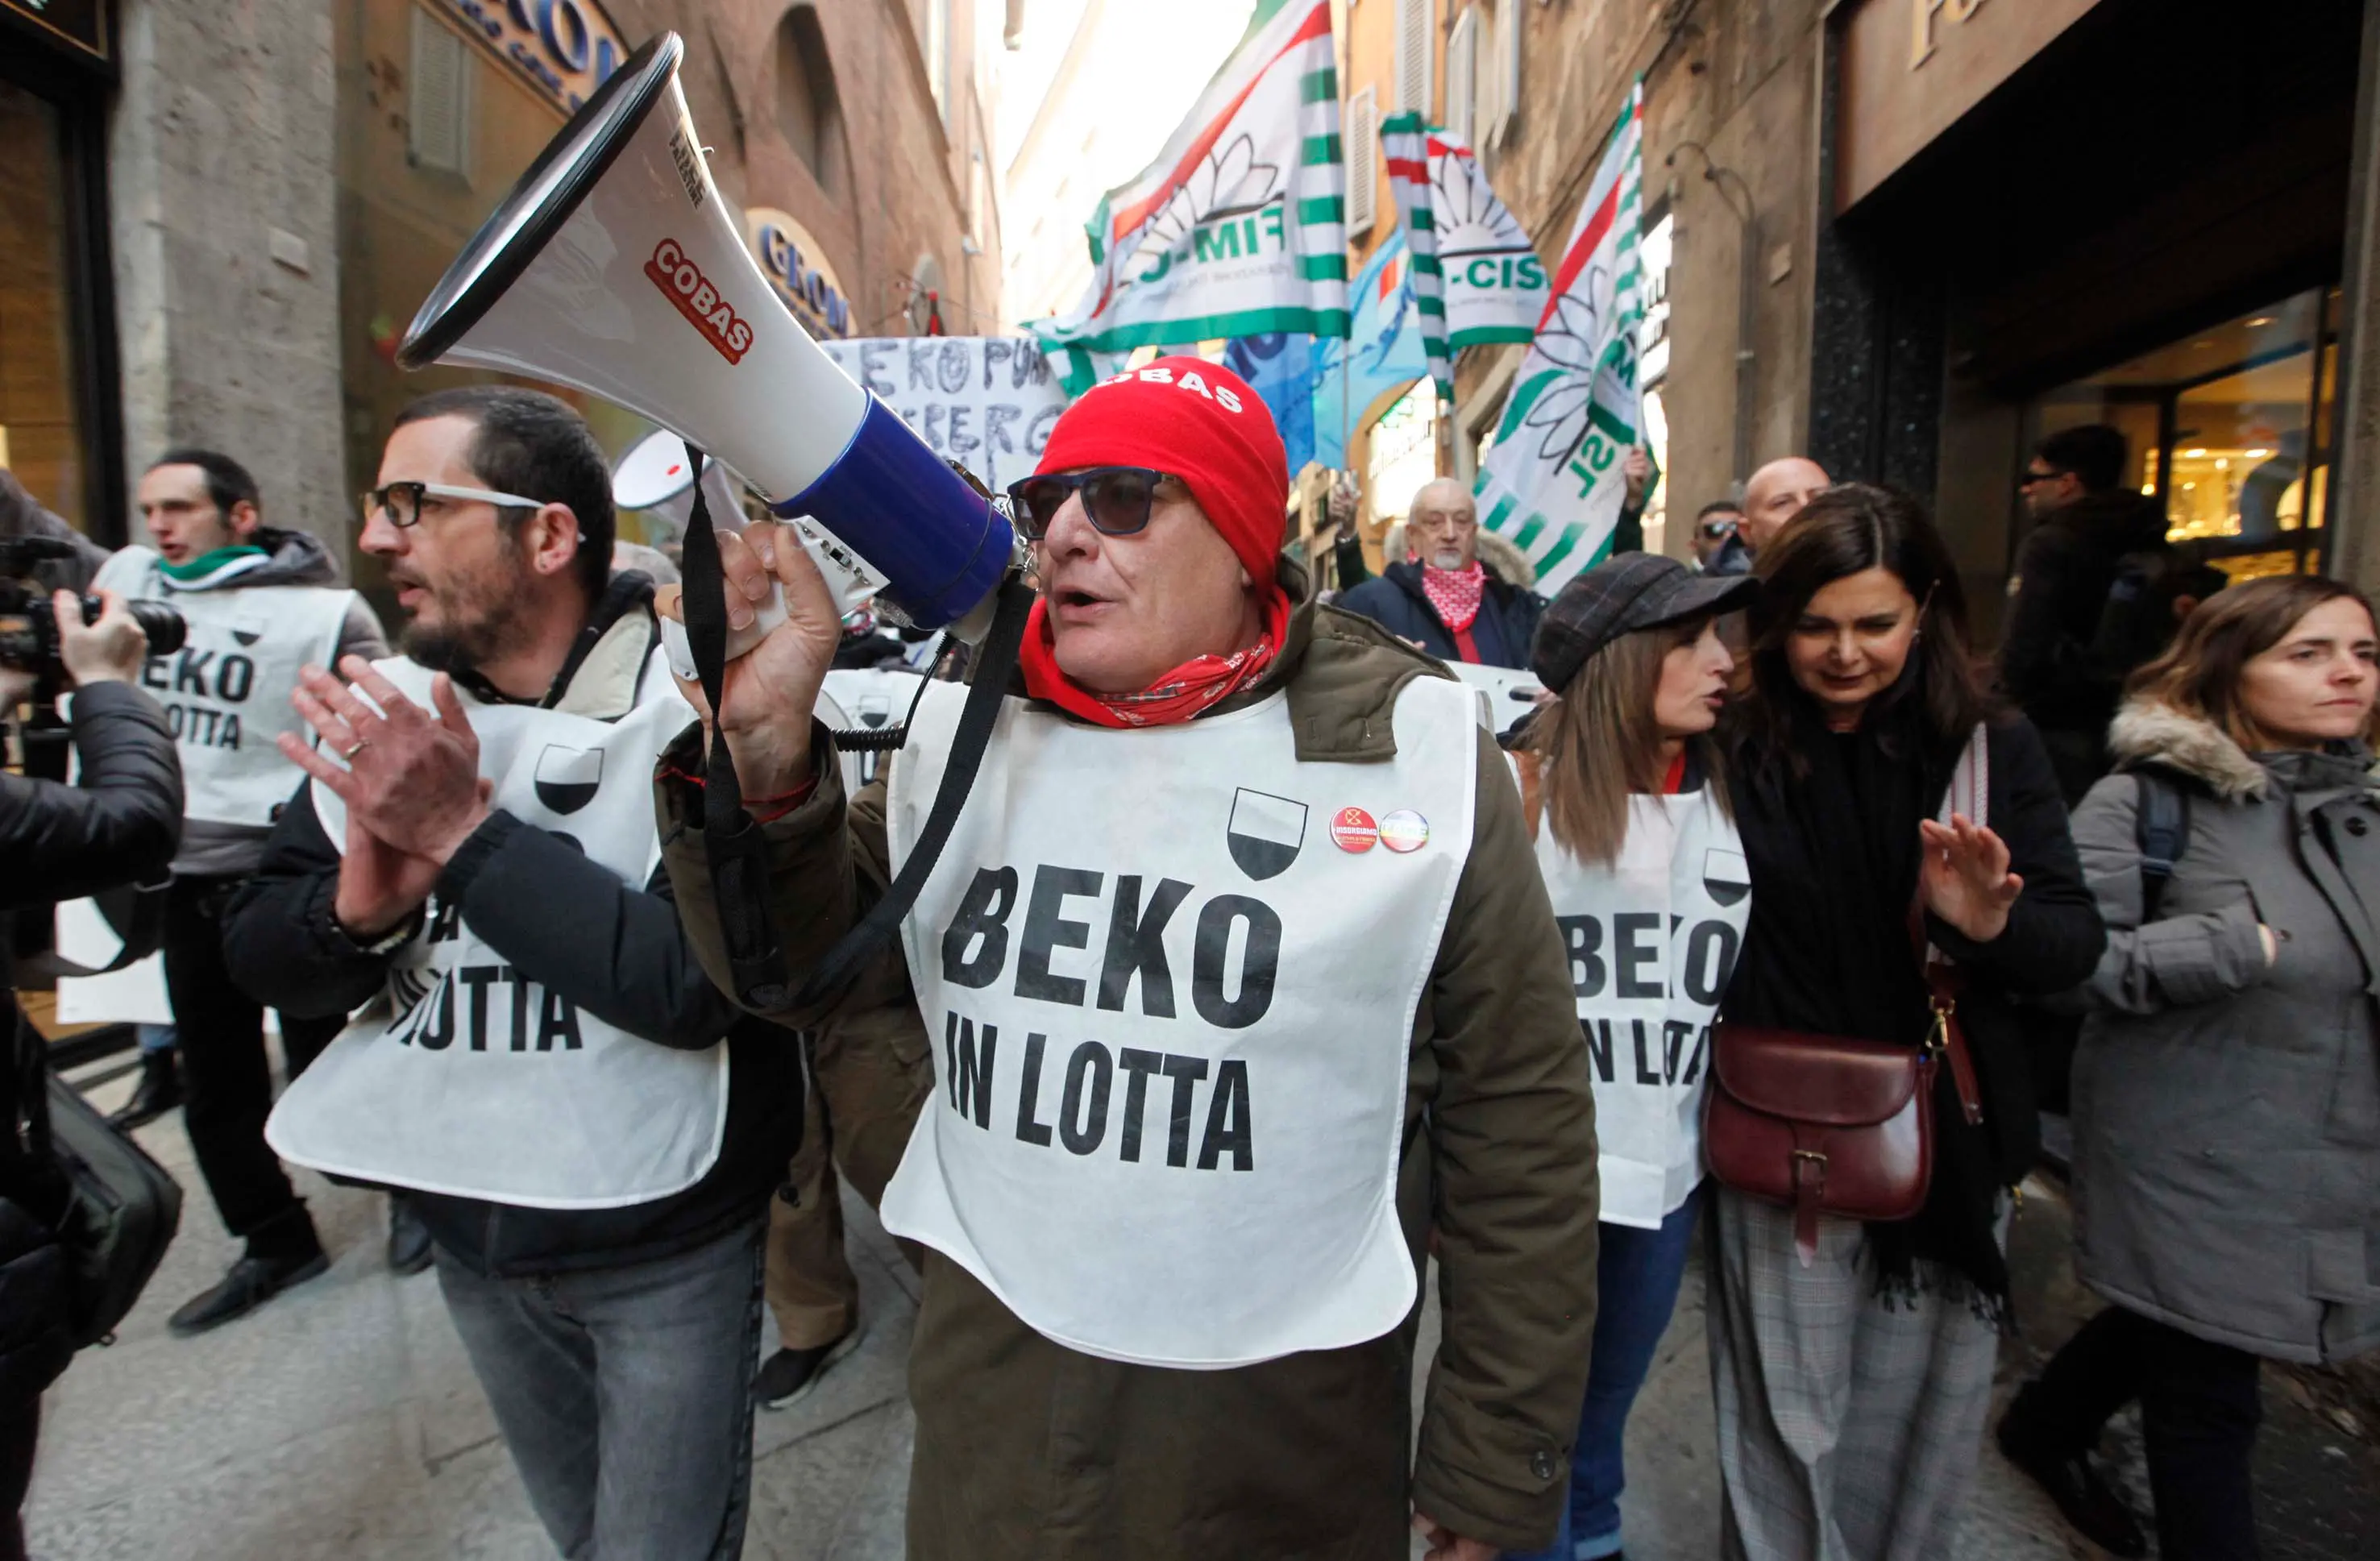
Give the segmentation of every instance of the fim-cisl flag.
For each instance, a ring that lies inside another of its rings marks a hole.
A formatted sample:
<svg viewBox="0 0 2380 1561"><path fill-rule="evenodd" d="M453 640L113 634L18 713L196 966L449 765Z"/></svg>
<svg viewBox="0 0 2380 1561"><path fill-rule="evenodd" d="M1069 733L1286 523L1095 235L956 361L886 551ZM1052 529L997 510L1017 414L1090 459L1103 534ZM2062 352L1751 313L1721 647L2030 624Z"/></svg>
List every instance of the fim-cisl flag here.
<svg viewBox="0 0 2380 1561"><path fill-rule="evenodd" d="M1547 303L1547 276L1529 236L1493 190L1471 149L1444 130L1432 129L1427 142L1437 251L1445 280L1447 340L1452 352L1479 344L1531 341Z"/></svg>
<svg viewBox="0 0 2380 1561"><path fill-rule="evenodd" d="M1608 552L1624 496L1621 459L1638 439L1642 405L1638 382L1637 337L1645 309L1640 253L1641 179L1641 88L1633 91L1593 178L1576 225L1550 284L1551 297L1521 367L1478 480L1475 495L1482 525L1519 546L1536 570L1536 591L1549 597Z"/></svg>
<svg viewBox="0 0 2380 1561"><path fill-rule="evenodd" d="M1454 390L1448 331L1445 283L1439 257L1427 158L1427 130L1419 113L1405 112L1382 121L1380 131L1387 166L1399 213L1399 224L1409 247L1409 283L1417 313L1421 340L1428 371L1441 403L1453 403Z"/></svg>
<svg viewBox="0 0 2380 1561"><path fill-rule="evenodd" d="M1094 272L1089 290L1073 315L1031 325L1075 394L1095 382L1099 356L1140 346L1288 332L1343 337L1348 330L1342 157L1330 0L1260 0L1244 39L1148 170L1107 195L1088 226Z"/></svg>

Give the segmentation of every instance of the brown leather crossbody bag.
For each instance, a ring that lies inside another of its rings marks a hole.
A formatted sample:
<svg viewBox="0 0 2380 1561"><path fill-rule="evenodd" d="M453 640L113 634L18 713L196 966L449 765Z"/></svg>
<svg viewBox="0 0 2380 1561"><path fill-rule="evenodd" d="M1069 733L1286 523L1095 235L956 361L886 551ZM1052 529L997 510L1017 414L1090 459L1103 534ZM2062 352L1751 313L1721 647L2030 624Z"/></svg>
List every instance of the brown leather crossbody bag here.
<svg viewBox="0 0 2380 1561"><path fill-rule="evenodd" d="M1967 1123L1981 1123L1980 1095L1957 1010L1959 972L1925 940L1921 908L1912 905L1911 942L1927 980L1932 1019L1923 1043L1915 1047L1722 1021L1714 1027L1712 1076L1704 1105L1703 1140L1711 1175L1739 1192L1795 1210L1796 1250L1803 1267L1815 1259L1818 1216L1890 1222L1915 1216L1928 1196L1934 1148L1933 1084L1937 1069L1948 1061ZM1984 824L1988 751L1980 725L1956 772L1943 813L1961 812Z"/></svg>

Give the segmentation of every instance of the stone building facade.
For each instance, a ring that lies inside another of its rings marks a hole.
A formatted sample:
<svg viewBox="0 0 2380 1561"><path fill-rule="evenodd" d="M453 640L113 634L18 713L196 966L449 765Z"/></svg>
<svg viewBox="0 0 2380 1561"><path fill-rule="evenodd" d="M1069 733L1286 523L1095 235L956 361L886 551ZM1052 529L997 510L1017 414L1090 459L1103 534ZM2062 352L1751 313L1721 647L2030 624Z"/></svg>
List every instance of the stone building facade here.
<svg viewBox="0 0 2380 1561"><path fill-rule="evenodd" d="M2234 576L2325 568L2380 579L2363 495L2380 479L2380 418L2366 284L2379 257L2380 8L2363 0L2306 0L2250 29L2258 42L2210 60L2209 40L2242 36L2237 8L2205 0L1390 0L1343 12L1351 158L1370 151L1378 210L1392 212L1385 174L1351 109L1366 88L1382 114L1411 91L1416 37L1427 40L1428 111L1439 123L1467 124L1496 188L1549 260L1567 236L1609 127L1641 83L1647 255L1667 260L1650 291L1667 306L1653 389L1665 477L1658 505L1687 516L1774 455L1807 452L1838 477L1893 480L1931 501L1958 551L1987 634L2025 526L2012 482L2034 438L2076 421L2113 422L2132 440L2132 483L2166 503L2174 538ZM1519 348L1467 352L1441 464L1463 476L1500 408ZM1662 539L1682 553L1684 526Z"/></svg>
<svg viewBox="0 0 2380 1561"><path fill-rule="evenodd" d="M0 457L47 503L105 541L135 537L129 493L141 465L173 443L221 447L256 470L273 522L313 529L344 556L389 417L408 397L465 374L398 372L394 349L429 286L570 112L643 39L667 27L687 41L683 84L722 191L747 212L747 237L785 304L815 333L849 335L997 330L1002 236L990 138L993 74L978 40L999 37L998 0L256 0L230 8L187 0L0 0ZM588 406L608 448L623 448L643 426L614 408Z"/></svg>

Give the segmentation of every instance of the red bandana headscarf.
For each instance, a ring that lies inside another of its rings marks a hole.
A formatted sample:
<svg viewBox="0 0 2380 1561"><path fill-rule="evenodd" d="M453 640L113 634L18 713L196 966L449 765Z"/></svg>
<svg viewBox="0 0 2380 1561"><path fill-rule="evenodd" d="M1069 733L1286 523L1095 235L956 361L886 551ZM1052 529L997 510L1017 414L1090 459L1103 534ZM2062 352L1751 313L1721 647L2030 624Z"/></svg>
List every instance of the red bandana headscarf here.
<svg viewBox="0 0 2380 1561"><path fill-rule="evenodd" d="M1276 559L1287 505L1288 482L1284 450L1267 406L1248 384L1228 370L1196 357L1175 356L1120 375L1085 393L1056 423L1037 470L1046 474L1109 465L1146 466L1179 477L1261 590L1262 638L1226 655L1205 654L1172 670L1141 692L1119 696L1099 694L1075 685L1057 665L1046 602L1035 602L1019 656L1026 693L1098 724L1123 729L1185 721L1261 678L1281 649L1290 618L1290 603L1276 580Z"/></svg>
<svg viewBox="0 0 2380 1561"><path fill-rule="evenodd" d="M1480 609L1485 585L1485 569L1475 559L1466 570L1449 572L1423 563L1422 582L1426 598L1450 631L1458 634L1468 629L1476 618Z"/></svg>

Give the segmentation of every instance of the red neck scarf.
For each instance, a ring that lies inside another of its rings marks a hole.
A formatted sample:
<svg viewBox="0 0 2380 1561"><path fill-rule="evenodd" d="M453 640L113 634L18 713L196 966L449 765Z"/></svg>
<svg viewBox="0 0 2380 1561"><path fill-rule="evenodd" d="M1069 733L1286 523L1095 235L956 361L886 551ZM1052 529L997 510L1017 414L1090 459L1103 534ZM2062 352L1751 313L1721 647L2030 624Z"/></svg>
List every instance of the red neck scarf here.
<svg viewBox="0 0 2380 1561"><path fill-rule="evenodd" d="M1427 599L1450 631L1458 634L1468 629L1477 617L1481 605L1485 582L1485 568L1475 560L1466 570L1455 572L1443 571L1425 563L1422 567L1422 584Z"/></svg>
<svg viewBox="0 0 2380 1561"><path fill-rule="evenodd" d="M1287 596L1276 588L1263 601L1263 635L1257 642L1226 656L1205 655L1193 659L1157 679L1149 687L1135 695L1107 696L1082 689L1068 680L1056 662L1045 601L1035 601L1020 651L1020 668L1028 697L1050 702L1081 719L1110 728L1135 728L1172 724L1191 720L1233 694L1255 684L1271 665L1285 642L1289 615Z"/></svg>

